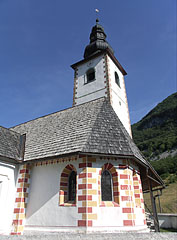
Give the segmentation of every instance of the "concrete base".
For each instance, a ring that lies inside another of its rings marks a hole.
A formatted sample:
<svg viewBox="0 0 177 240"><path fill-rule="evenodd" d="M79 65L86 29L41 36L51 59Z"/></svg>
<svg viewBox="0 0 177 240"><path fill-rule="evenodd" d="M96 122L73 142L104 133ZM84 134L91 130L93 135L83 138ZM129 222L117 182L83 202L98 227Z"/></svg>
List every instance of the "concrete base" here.
<svg viewBox="0 0 177 240"><path fill-rule="evenodd" d="M103 233L112 233L131 232L150 232L149 228L148 228L145 226L127 227L86 227L88 228L82 227L38 227L26 226L24 232L25 235L27 235L31 232L34 232L40 234L40 232L50 232L54 233L61 232L68 234L66 233L76 233L85 234Z"/></svg>
<svg viewBox="0 0 177 240"><path fill-rule="evenodd" d="M160 227L166 229L170 228L173 229L177 229L177 214L168 214L160 213L159 215L158 213L158 218Z"/></svg>

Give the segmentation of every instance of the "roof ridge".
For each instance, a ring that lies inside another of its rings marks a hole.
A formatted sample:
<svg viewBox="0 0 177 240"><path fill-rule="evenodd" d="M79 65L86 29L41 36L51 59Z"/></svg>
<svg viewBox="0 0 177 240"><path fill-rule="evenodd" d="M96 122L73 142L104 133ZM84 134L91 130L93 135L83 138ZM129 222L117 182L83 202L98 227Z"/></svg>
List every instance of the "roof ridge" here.
<svg viewBox="0 0 177 240"><path fill-rule="evenodd" d="M16 131L12 130L14 128L21 125L34 121L38 119L41 119L52 115L55 114L66 111L70 109L76 108L81 106L85 104L89 104L88 103L97 101L101 99L103 99L106 97L100 97L100 98L89 101L75 106L69 107L65 109L64 109L51 113L35 118L31 120L29 120L25 122L18 124L9 128L6 129L8 129L15 132Z"/></svg>
<svg viewBox="0 0 177 240"><path fill-rule="evenodd" d="M0 125L0 128L2 128L6 130L14 133L19 135L20 137L21 135L21 134L9 128L4 127Z"/></svg>
<svg viewBox="0 0 177 240"><path fill-rule="evenodd" d="M100 97L105 99L103 100L105 101L103 101L101 106L98 113L98 110L97 113L96 118L91 125L90 133L89 133L87 138L85 142L86 144L85 143L82 147L82 152L84 150L84 146L87 144L88 144L90 138L92 134L93 128L98 118L98 116L102 108L103 104L107 101L105 97Z"/></svg>

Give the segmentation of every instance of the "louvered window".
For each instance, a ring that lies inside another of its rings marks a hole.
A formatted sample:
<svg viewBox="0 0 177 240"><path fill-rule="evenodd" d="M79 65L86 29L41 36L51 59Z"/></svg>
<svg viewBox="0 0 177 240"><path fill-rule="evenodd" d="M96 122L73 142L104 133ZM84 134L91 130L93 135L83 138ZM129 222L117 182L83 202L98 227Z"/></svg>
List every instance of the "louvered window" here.
<svg viewBox="0 0 177 240"><path fill-rule="evenodd" d="M87 80L86 84L87 83L91 82L95 80L95 69L94 68L90 68L86 73Z"/></svg>

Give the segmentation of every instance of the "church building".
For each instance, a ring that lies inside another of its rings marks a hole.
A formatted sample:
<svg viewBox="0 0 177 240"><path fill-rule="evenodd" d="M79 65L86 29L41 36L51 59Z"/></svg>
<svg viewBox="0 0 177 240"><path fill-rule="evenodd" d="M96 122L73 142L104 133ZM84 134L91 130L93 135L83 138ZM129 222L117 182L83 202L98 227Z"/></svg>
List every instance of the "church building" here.
<svg viewBox="0 0 177 240"><path fill-rule="evenodd" d="M31 231L93 232L148 231L146 221L145 210L143 196L143 191L150 191L151 195L154 188L163 188L164 183L136 146L132 139L131 128L124 78L127 73L116 58L113 49L106 40L106 35L102 27L96 19L96 24L92 29L90 36L90 43L86 46L83 59L72 65L74 73L73 107L44 116L43 116L8 129L0 126L0 234L20 235L24 232Z"/></svg>

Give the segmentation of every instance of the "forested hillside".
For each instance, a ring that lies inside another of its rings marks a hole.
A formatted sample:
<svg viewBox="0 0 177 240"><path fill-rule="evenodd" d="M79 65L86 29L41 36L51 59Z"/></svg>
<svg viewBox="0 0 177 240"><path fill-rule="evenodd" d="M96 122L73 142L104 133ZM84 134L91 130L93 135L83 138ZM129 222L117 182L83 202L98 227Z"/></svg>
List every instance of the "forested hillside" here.
<svg viewBox="0 0 177 240"><path fill-rule="evenodd" d="M158 173L165 181L167 185L176 181L177 181L177 92L168 97L160 103L153 109L140 121L132 125L133 138L135 142L146 158L146 159L150 161L152 165Z"/></svg>
<svg viewBox="0 0 177 240"><path fill-rule="evenodd" d="M140 121L132 125L133 138L135 142L139 148L141 150L148 160L152 160L154 157L158 157L160 153L171 150L177 148L177 92L168 97L160 103L153 109Z"/></svg>

